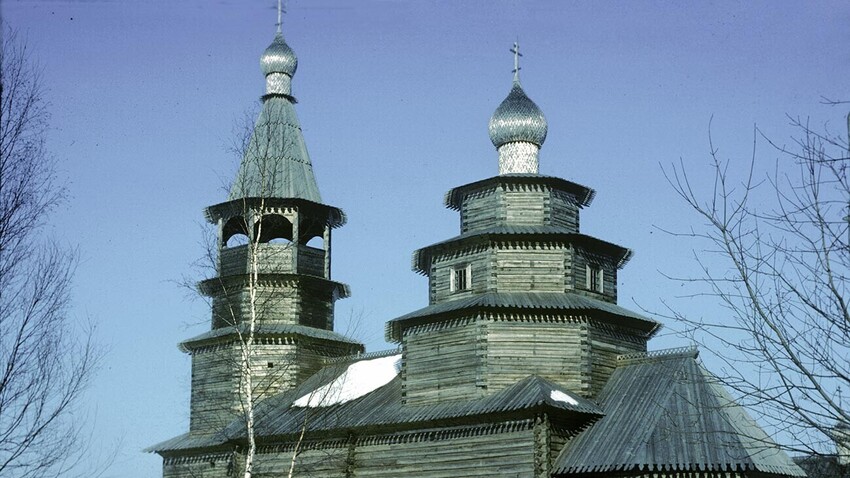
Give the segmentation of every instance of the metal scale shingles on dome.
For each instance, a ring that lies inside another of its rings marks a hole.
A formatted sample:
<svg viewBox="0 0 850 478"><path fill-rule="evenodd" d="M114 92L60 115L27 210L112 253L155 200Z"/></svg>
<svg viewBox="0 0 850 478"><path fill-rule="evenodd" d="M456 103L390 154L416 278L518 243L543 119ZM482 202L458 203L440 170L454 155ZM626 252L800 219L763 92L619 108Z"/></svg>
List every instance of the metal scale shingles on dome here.
<svg viewBox="0 0 850 478"><path fill-rule="evenodd" d="M229 200L254 197L275 198L298 198L321 204L321 198L298 118L294 106L295 100L291 93L291 80L297 68L297 57L285 41L282 34L278 33L269 47L264 51L260 61L262 70L266 77L266 93L263 97L263 105L244 154L239 171L229 193Z"/></svg>

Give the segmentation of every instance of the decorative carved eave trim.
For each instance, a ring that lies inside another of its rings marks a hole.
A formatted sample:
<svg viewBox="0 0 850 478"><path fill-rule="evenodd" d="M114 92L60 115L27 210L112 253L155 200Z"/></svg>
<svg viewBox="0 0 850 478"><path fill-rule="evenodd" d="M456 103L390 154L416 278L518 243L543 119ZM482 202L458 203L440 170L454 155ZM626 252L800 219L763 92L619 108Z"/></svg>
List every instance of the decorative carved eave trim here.
<svg viewBox="0 0 850 478"><path fill-rule="evenodd" d="M401 343L403 336L410 331L417 331L424 327L448 327L465 324L478 319L547 323L569 323L582 322L593 323L612 331L620 332L648 340L660 330L661 324L646 318L621 314L591 306L581 307L569 307L542 303L537 306L504 305L475 302L481 297L471 296L469 301L463 300L446 302L447 310L436 309L432 314L427 311L431 306L390 321L385 324L385 339L390 342Z"/></svg>
<svg viewBox="0 0 850 478"><path fill-rule="evenodd" d="M334 300L350 297L351 293L348 285L319 277L300 274L288 274L260 273L257 279L257 286L288 287L294 288L305 287L324 289L330 292ZM251 273L242 274L211 278L198 283L198 288L201 294L211 297L224 292L249 285Z"/></svg>
<svg viewBox="0 0 850 478"><path fill-rule="evenodd" d="M617 356L617 366L641 363L662 361L667 359L688 358L696 359L699 354L699 348L696 346L687 346L685 347L672 348L638 353L632 353Z"/></svg>
<svg viewBox="0 0 850 478"><path fill-rule="evenodd" d="M512 174L496 176L454 188L446 193L444 201L447 208L460 211L465 195L474 193L479 190L493 187L499 185L536 184L547 186L553 190L564 192L575 198L580 207L588 207L595 196L595 191L591 188L556 177L533 174Z"/></svg>
<svg viewBox="0 0 850 478"><path fill-rule="evenodd" d="M519 247L537 246L538 245L552 247L570 245L593 254L610 258L618 269L622 269L634 254L630 249L587 235L579 233L559 232L555 228L540 226L532 226L526 227L518 226L464 234L417 250L413 254L412 267L414 271L424 275L428 274L434 256L438 254L454 252L470 248L486 246Z"/></svg>
<svg viewBox="0 0 850 478"><path fill-rule="evenodd" d="M335 207L299 198L269 198L251 197L231 200L211 206L205 209L205 218L211 223L216 223L219 219L245 215L247 211L255 210L265 213L277 213L287 208L293 208L318 218L324 218L325 223L332 228L341 227L348 221L343 210Z"/></svg>
<svg viewBox="0 0 850 478"><path fill-rule="evenodd" d="M322 352L330 346L346 351L346 357L365 350L363 344L331 331L293 324L274 325L260 324L255 332L254 343L259 344L298 345L318 346L316 351ZM210 351L230 346L239 342L241 337L247 334L248 323L242 323L237 326L218 328L189 339L179 344L179 349L187 354Z"/></svg>

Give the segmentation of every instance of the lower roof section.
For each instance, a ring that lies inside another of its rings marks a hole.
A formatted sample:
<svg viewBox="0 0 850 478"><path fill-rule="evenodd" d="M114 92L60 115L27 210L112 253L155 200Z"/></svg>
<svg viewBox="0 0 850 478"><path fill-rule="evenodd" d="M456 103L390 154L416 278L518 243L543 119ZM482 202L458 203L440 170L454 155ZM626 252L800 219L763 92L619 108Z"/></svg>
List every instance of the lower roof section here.
<svg viewBox="0 0 850 478"><path fill-rule="evenodd" d="M256 326L254 333L258 337L282 337L286 336L293 337L302 337L329 342L335 342L364 350L363 344L353 339L329 330L295 324L261 323ZM190 352L194 349L214 343L223 342L243 336L249 332L249 324L244 322L234 326L220 327L191 338L179 344L179 348L185 352Z"/></svg>
<svg viewBox="0 0 850 478"><path fill-rule="evenodd" d="M615 304L574 293L532 292L489 292L431 305L386 322L386 340L398 343L401 341L404 329L411 326L444 320L455 317L460 313L468 313L477 311L510 310L537 311L548 313L559 311L574 313L594 313L595 319L635 329L642 332L649 338L661 327L659 323Z"/></svg>
<svg viewBox="0 0 850 478"><path fill-rule="evenodd" d="M664 471L713 472L752 472L789 476L806 476L803 472L726 392L716 379L699 364L695 347L657 354L634 354L623 358L621 366L616 369L597 399L606 415L570 442L554 463L555 474L560 476L615 473L619 476Z"/></svg>
<svg viewBox="0 0 850 478"><path fill-rule="evenodd" d="M550 419L574 431L580 430L602 416L602 410L593 402L539 376L532 375L494 394L480 399L445 402L437 404L412 406L404 403L401 377L397 376L387 383L358 398L343 403L320 407L296 406L297 401L344 377L352 365L376 357L372 355L352 361L334 361L296 388L263 401L257 409L255 430L260 442L291 439L300 435L303 426L311 439L330 439L347 436L351 432L365 435L447 427L490 424L534 417L538 413L547 413ZM190 450L217 450L230 443L242 443L246 436L244 422L237 420L219 433L203 435L184 434L153 446L147 450L165 455Z"/></svg>

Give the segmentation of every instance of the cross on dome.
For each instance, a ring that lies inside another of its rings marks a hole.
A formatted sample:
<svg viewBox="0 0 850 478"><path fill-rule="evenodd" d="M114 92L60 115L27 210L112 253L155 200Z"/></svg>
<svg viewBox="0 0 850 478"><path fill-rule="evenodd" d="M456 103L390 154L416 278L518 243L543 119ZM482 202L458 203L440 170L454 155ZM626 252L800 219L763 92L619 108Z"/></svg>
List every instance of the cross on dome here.
<svg viewBox="0 0 850 478"><path fill-rule="evenodd" d="M519 72L521 68L519 65L519 57L523 56L519 51L519 45L517 40L513 45L513 46L510 50L514 55L514 67L513 71L514 75L514 81L518 83L519 81Z"/></svg>

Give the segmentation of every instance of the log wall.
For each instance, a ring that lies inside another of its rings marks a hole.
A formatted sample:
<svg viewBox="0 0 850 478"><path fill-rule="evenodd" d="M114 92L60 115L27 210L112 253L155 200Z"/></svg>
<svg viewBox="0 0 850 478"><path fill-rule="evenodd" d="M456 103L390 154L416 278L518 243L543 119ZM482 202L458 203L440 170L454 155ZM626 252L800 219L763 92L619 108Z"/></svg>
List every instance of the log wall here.
<svg viewBox="0 0 850 478"><path fill-rule="evenodd" d="M477 398L484 395L483 368L486 347L480 321L470 317L446 322L436 323L408 329L403 340L403 360L402 367L403 389L405 403L412 405L431 404L446 400Z"/></svg>
<svg viewBox="0 0 850 478"><path fill-rule="evenodd" d="M548 475L548 463L541 462L537 448L548 443L548 430L541 430L539 420L536 427L534 420L517 421L468 427L459 427L367 436L321 442L302 442L297 449L293 443L260 446L255 457L254 478L287 476L294 455L296 456L294 475L299 477L324 478L396 478L402 476L412 478L498 477L541 478ZM242 475L243 457L228 453L168 457L164 459L163 478L222 478Z"/></svg>
<svg viewBox="0 0 850 478"><path fill-rule="evenodd" d="M528 243L530 244L509 244L502 244L495 252L495 274L496 290L500 292L565 292L569 281L567 275L567 264L569 260L569 246L559 244L555 245Z"/></svg>
<svg viewBox="0 0 850 478"><path fill-rule="evenodd" d="M485 372L487 391L491 393L505 388L533 374L541 376L558 384L571 391L586 396L590 394L590 377L588 333L587 323L578 321L550 322L527 320L509 320L497 319L486 322L486 365Z"/></svg>
<svg viewBox="0 0 850 478"><path fill-rule="evenodd" d="M590 380L591 384L590 391L592 396L596 396L607 382L617 365L617 355L647 351L647 339L637 333L607 325L591 322L589 327L590 365Z"/></svg>
<svg viewBox="0 0 850 478"><path fill-rule="evenodd" d="M269 324L275 323L284 324L299 324L329 330L333 329L334 300L330 293L304 287L295 279L274 282L262 281L255 286L256 296L255 308L258 321ZM247 321L250 317L250 287L245 286L235 286L213 297L213 315L212 328L232 326L236 323Z"/></svg>
<svg viewBox="0 0 850 478"><path fill-rule="evenodd" d="M240 416L241 407L239 378L241 347L238 341L212 345L193 350L192 361L190 416L190 430L194 432L212 432L219 431ZM292 388L322 368L324 357L350 354L351 350L336 350L318 343L308 343L292 338L257 338L253 346L252 367L255 400L260 400Z"/></svg>

